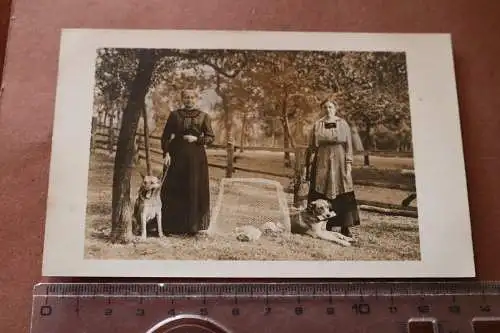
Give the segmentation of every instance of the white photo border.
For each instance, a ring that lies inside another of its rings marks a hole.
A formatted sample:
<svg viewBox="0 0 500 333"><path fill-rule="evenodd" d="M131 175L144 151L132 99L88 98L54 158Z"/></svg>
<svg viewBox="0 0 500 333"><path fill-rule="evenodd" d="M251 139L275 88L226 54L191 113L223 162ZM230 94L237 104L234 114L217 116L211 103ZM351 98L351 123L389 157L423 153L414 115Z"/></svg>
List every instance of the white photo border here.
<svg viewBox="0 0 500 333"><path fill-rule="evenodd" d="M475 277L475 270L467 188L453 59L451 34L415 34L241 31L63 29L61 35L59 67L51 156L45 232L42 276L156 277L339 278L437 278ZM401 51L406 53L418 205L421 261L237 261L139 260L90 260L84 258L84 249L91 124L96 50L103 47L147 48L238 49L359 51Z"/></svg>

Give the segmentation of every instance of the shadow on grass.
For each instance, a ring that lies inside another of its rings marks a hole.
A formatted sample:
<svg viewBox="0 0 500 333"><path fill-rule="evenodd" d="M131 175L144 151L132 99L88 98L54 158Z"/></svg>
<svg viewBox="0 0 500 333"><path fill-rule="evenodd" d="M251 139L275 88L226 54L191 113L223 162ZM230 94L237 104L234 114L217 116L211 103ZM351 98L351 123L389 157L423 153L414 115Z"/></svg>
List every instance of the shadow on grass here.
<svg viewBox="0 0 500 333"><path fill-rule="evenodd" d="M345 248L309 237L295 235L270 239L265 237L254 243L243 243L236 240L234 234L227 237L211 237L206 239L169 235L165 238L156 238L155 224L151 223L148 228L149 238L144 241L134 236L129 244L112 244L110 236L111 232L112 166L107 157L94 155L90 171L86 229L86 257L96 259L136 259L205 260L264 260L268 261L277 260L420 260L418 225L416 219L389 216L368 212L361 212L362 218L361 226L352 229L358 241L353 247ZM210 172L211 184L210 193L212 206L217 199L220 179L226 174L223 169L213 168ZM375 188L366 195L367 200L382 201L401 194L397 191ZM361 170L367 179L380 179L383 175L376 170ZM138 185L136 169L131 179L132 193L131 201L134 201L134 190ZM255 194L246 192L241 202L247 205L250 198L258 199ZM235 177L248 177L257 175L244 172L236 172ZM389 180L398 181L399 176L395 171ZM269 198L264 195L261 200L266 203ZM278 179L279 182L286 183L287 179ZM137 170L145 170L142 164ZM239 205L240 201L235 201L233 206Z"/></svg>
<svg viewBox="0 0 500 333"><path fill-rule="evenodd" d="M111 243L110 232L102 230L95 230L90 233L90 236L92 239L102 241L106 243Z"/></svg>
<svg viewBox="0 0 500 333"><path fill-rule="evenodd" d="M111 217L112 213L112 206L101 201L97 201L99 202L89 202L87 205L87 214L91 216L107 216Z"/></svg>
<svg viewBox="0 0 500 333"><path fill-rule="evenodd" d="M387 232L387 233L402 232L417 232L418 234L419 229L417 224L415 223L414 225L408 224L391 224L377 223L373 223L375 224L365 226L365 229L368 230L372 229L375 230L380 233Z"/></svg>

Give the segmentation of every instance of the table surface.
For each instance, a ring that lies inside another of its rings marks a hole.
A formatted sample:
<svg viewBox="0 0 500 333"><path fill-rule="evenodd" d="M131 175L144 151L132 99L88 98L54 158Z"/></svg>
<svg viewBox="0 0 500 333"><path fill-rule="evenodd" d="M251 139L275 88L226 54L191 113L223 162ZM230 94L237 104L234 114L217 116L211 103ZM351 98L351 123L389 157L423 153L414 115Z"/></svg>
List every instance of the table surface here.
<svg viewBox="0 0 500 333"><path fill-rule="evenodd" d="M2 0L0 3L0 76L3 72L3 68L5 52L5 48L7 39L10 17L11 1L9 0Z"/></svg>
<svg viewBox="0 0 500 333"><path fill-rule="evenodd" d="M456 71L474 242L478 276L482 280L500 280L500 266L498 258L500 251L500 201L496 191L500 188L500 159L498 137L500 130L500 64L498 56L500 52L500 2L493 0L415 0L411 1L389 0L329 0L312 2L297 0L252 0L243 2L228 0L183 1L157 0L98 1L90 0L71 1L65 0L18 0L14 2L3 81L5 85L0 114L0 211L3 215L0 230L0 332L28 332L32 286L40 281L45 205L47 187L58 46L58 30L62 27L125 28L170 28L280 30L369 32L441 32L452 33L456 65ZM5 34L9 14L9 0L0 0L2 38Z"/></svg>

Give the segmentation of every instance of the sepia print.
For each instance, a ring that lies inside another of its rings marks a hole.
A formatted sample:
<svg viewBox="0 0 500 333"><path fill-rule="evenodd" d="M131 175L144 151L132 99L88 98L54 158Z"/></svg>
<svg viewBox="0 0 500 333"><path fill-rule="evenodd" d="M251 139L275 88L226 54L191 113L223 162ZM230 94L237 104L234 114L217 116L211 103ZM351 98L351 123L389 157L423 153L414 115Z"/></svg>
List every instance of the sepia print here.
<svg viewBox="0 0 500 333"><path fill-rule="evenodd" d="M418 260L420 256L416 201L407 200L414 190L410 115L405 54L401 52L338 52L223 50L99 49L97 59L93 140L89 179L86 256L102 259L147 258L261 260L335 259L340 260ZM309 206L317 199L327 199L335 216L327 219L326 230L339 226L343 235L354 239L353 249L340 249L337 244L299 233L295 237L283 232L294 208L305 210L303 215L314 214ZM117 202L137 199L146 202L154 199L156 194L162 201L158 209L161 225L141 220L140 211L131 216L121 211L135 202ZM132 230L132 236L143 236L126 258L105 250L108 244L118 241L132 243L128 230ZM314 182L303 205L297 201L296 181ZM258 234L251 244L239 244L241 226ZM142 179L143 174L163 179L149 197L148 178ZM131 196L123 197L116 187L130 187ZM140 86L136 83L138 70L145 76ZM172 160L164 174L165 156ZM211 238L199 232L214 230ZM227 178L236 180L221 185L221 180ZM137 230L128 225L143 226L147 229ZM158 239L159 233L170 237ZM262 183L260 179L276 182ZM280 206L281 196L286 204Z"/></svg>
<svg viewBox="0 0 500 333"><path fill-rule="evenodd" d="M311 48L265 49L249 43L247 48L216 47L114 46L100 46L93 49L91 85L87 87L88 112L85 211L79 230L83 233L79 261L105 262L168 262L170 266L154 268L157 275L176 276L189 269L173 271L181 262L217 262L272 263L369 262L419 264L423 259L421 208L421 192L417 191L420 174L415 162L415 111L411 102L412 88L407 49L337 49ZM300 265L288 269L288 275L309 276L322 273L303 273ZM213 270L187 274L213 276L218 274ZM141 272L111 273L107 275L134 275ZM262 269L255 276L269 276ZM359 268L352 276L364 275ZM385 274L366 271L368 276ZM349 276L348 270L338 274Z"/></svg>

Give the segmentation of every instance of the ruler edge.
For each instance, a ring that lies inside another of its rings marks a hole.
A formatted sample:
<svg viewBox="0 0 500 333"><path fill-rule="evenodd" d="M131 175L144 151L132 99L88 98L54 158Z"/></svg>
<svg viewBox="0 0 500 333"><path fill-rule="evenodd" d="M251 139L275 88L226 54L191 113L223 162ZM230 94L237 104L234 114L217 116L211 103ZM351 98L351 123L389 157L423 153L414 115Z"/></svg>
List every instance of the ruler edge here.
<svg viewBox="0 0 500 333"><path fill-rule="evenodd" d="M389 282L372 281L368 282L291 282L287 281L277 282L175 282L168 283L162 282L41 282L34 285L32 292L33 298L39 297L104 296L151 297L156 296L160 297L167 296L201 296L212 297L237 296L241 297L248 296L258 297L262 296L279 297L296 296L368 296L426 296L449 295L500 295L500 281L491 281L457 281L423 282L417 281L407 282L403 281ZM155 293L143 292L145 290L154 288L164 291ZM244 290L259 289L261 293L244 292ZM59 291L64 290L71 292L66 294ZM130 293L130 289L136 289L135 292ZM320 294L316 294L317 291L324 291Z"/></svg>
<svg viewBox="0 0 500 333"><path fill-rule="evenodd" d="M396 298L418 296L439 296L443 297L456 295L475 296L500 296L500 281L441 281L437 282L419 281L406 281L384 282L380 281L360 282L292 282L288 281L278 282L221 282L178 282L166 283L144 282L44 282L36 283L33 288L32 310L30 316L29 332L33 332L36 300L42 298L70 298L91 297L96 298L105 297L122 296L134 298L149 297L157 297L152 294L94 294L74 294L68 295L35 293L47 287L74 287L78 286L96 288L107 286L133 287L144 286L156 286L160 285L169 287L176 286L188 286L200 291L199 287L230 286L262 286L297 287L304 292L309 287L320 285L325 286L362 287L383 287L387 288L391 286L413 287L420 286L418 292L403 294L384 294L379 293L372 294L362 293L336 294L343 298L364 296L365 297L392 296ZM165 297L185 296L195 298L203 296L208 298L230 296L246 297L250 295L241 294L211 295L185 293L187 294L168 294L156 295L160 298ZM432 321L435 332L438 327L439 321L434 317L410 316L407 321L398 323L408 326L412 320L421 320ZM500 320L500 316L475 316L468 321L472 325L476 322L495 320ZM286 298L293 297L314 296L309 293L297 293L295 294L269 294L268 296L273 298L277 296ZM470 290L483 291L476 293L454 293L450 287L466 287ZM424 288L433 286L434 290L449 291L446 293L426 293ZM337 295L316 295L320 298L331 296ZM267 296L268 295L255 295L254 297L259 298ZM485 292L486 287L495 293ZM417 291L414 287L412 290Z"/></svg>

